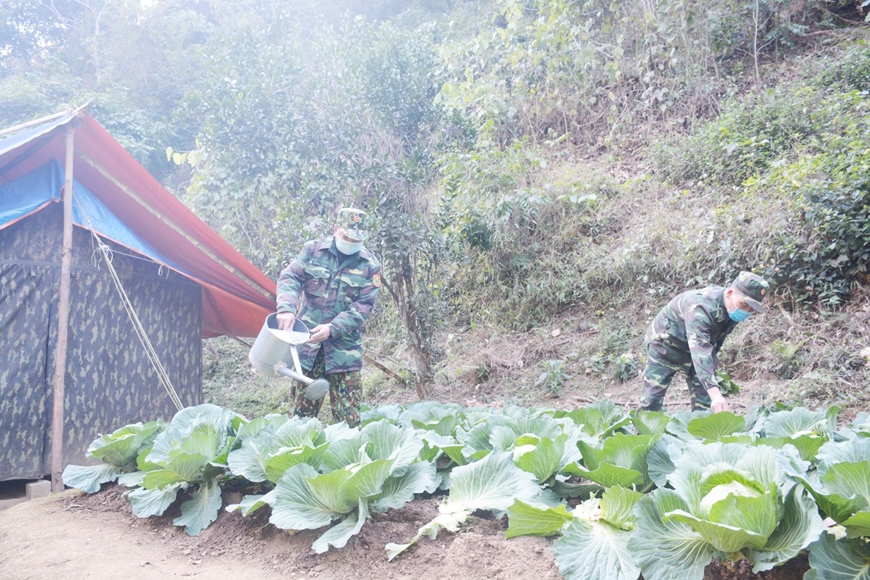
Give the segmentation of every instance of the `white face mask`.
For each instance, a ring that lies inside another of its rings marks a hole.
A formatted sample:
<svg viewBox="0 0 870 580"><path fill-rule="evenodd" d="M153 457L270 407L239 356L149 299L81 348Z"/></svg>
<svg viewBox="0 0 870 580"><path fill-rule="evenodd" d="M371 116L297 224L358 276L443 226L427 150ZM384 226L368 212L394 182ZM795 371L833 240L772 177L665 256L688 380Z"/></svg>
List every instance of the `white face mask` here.
<svg viewBox="0 0 870 580"><path fill-rule="evenodd" d="M356 254L362 249L363 243L361 242L350 242L343 239L338 236L334 236L334 240L337 250L343 254L348 255Z"/></svg>

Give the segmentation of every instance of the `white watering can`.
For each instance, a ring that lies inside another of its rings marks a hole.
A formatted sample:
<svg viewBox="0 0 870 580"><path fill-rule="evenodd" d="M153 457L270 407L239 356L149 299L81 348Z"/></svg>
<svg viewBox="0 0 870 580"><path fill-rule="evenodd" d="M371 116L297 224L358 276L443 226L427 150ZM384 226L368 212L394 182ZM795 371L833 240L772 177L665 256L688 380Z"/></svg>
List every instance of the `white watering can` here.
<svg viewBox="0 0 870 580"><path fill-rule="evenodd" d="M249 360L255 369L273 376L284 375L306 384L307 386L302 393L308 400L321 400L329 390L329 382L325 379L312 379L303 375L296 347L306 342L310 336L310 331L304 323L297 318L294 323L292 330L279 330L277 316L274 312L268 316L249 353ZM293 369L288 365L293 364Z"/></svg>

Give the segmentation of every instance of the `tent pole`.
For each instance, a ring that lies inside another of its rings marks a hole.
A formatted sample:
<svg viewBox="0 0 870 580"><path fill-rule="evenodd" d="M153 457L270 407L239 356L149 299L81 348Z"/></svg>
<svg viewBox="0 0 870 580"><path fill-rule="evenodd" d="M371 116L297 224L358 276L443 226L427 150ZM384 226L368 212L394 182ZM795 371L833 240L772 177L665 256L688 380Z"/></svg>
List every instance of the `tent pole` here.
<svg viewBox="0 0 870 580"><path fill-rule="evenodd" d="M63 463L64 435L65 381L70 304L71 252L72 240L72 214L74 135L75 127L70 123L66 128L65 151L65 181L62 194L63 202L63 226L61 272L58 313L58 329L53 382L53 407L51 441L51 488L54 493L64 491L64 484L62 479Z"/></svg>

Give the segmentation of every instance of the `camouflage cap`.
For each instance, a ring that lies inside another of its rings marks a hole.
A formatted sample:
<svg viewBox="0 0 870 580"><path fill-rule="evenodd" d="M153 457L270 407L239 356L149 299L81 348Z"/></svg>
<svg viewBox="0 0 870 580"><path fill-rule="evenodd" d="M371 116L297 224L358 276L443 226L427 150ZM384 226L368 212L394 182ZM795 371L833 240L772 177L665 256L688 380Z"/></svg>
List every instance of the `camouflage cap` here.
<svg viewBox="0 0 870 580"><path fill-rule="evenodd" d="M361 241L367 239L368 233L366 228L367 214L365 211L359 209L346 207L338 210L336 218L335 225L342 230L345 235L350 238Z"/></svg>
<svg viewBox="0 0 870 580"><path fill-rule="evenodd" d="M731 285L742 293L747 304L755 311L761 313L763 309L761 302L769 290L769 284L761 277L751 272L743 271L738 276Z"/></svg>

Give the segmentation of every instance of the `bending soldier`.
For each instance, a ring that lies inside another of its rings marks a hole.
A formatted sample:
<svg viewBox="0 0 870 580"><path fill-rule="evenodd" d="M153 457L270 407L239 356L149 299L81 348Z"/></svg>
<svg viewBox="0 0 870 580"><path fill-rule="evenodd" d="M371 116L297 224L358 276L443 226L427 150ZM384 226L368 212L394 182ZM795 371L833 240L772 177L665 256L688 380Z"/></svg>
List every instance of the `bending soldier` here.
<svg viewBox="0 0 870 580"><path fill-rule="evenodd" d="M661 410L667 389L674 375L679 371L685 376L689 389L692 409L710 409L715 413L729 410L728 405L717 386L716 371L719 351L725 339L739 322L753 314L763 312L762 301L769 289L768 283L762 278L750 272L743 272L726 288L715 286L683 292L674 298L657 315L646 332L647 361L643 379L644 383L640 410Z"/></svg>

